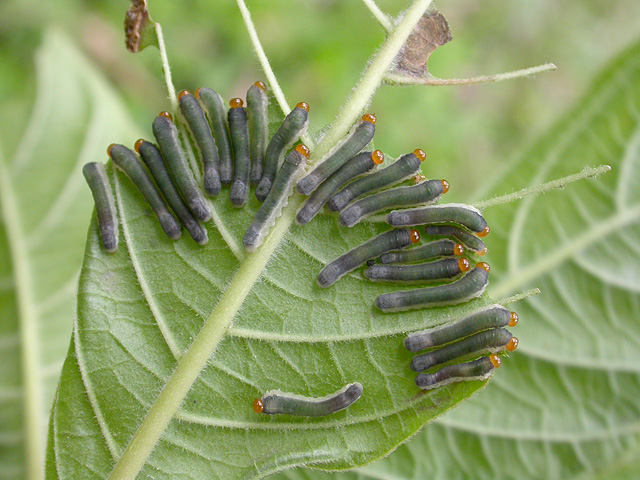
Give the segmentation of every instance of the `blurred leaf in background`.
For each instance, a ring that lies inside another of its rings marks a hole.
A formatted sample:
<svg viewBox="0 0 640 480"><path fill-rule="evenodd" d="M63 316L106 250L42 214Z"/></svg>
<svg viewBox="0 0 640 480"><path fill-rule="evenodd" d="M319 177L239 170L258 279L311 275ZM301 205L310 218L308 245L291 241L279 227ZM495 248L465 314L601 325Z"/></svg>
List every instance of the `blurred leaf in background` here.
<svg viewBox="0 0 640 480"><path fill-rule="evenodd" d="M103 161L105 146L114 141L129 143L139 135L127 124L119 101L101 79L88 75L80 84L64 81L65 67L81 75L83 59L58 57L48 67L61 83L50 85L49 104L38 103L30 116L37 91L32 62L27 61L43 39L56 52L56 36L41 37L48 26L55 25L72 35L124 97L140 128L148 133L151 115L167 107L155 51L133 57L125 53L120 26L126 2L6 1L0 4L0 90L4 115L0 117L0 141L21 232L32 239L23 243L31 279L32 306L39 323L40 416L44 420L71 329L73 284L82 256L83 239L91 206L78 166L90 160ZM640 5L635 1L495 1L472 5L454 0L438 5L449 20L455 40L437 51L430 60L430 72L442 77L463 77L512 69L553 60L561 69L532 82L526 80L491 87L382 89L372 108L400 116L402 121L381 121L377 138L393 155L406 150L407 144L428 150L432 166L427 171L448 178L456 188L450 192L454 199L469 200L468 193L507 164L504 157L546 127L582 93L592 75L637 34ZM528 318L548 318L543 326L522 323L525 355L513 357L519 368L557 380L559 391L555 397L542 394L541 403L570 399L579 404L582 396L592 414L569 421L569 437L548 436L547 429L506 437L494 434L497 423L501 432L522 432L521 425L504 422L515 417L491 410L492 395L506 398L502 404L527 404L527 399L517 395L509 402L513 384L524 391L529 387L510 372L469 403L429 428L386 462L369 467L373 477L402 474L398 463L412 462L404 478L422 478L419 473L441 474L443 478L512 477L502 458L493 460L489 453L518 448L514 469L531 478L559 478L603 470L603 478L614 478L633 465L638 403L618 395L620 377L627 386L636 383L632 337L619 351L621 359L599 345L598 329L604 327L587 320L559 332L555 312L574 323L595 311L608 321L629 322L637 298L609 286L595 273L606 273L615 255L603 255L599 247L550 278L545 295L530 303ZM307 100L314 107L314 130L331 121L367 59L385 36L361 2L308 1L292 6L290 1L253 2L249 4L271 59L290 101ZM160 2L154 6L154 18L164 24L177 86L212 85L229 97L243 92L235 90L261 77L234 2ZM585 157L567 166L621 161L634 125L607 131L610 118L600 118L584 106L541 143L557 144L571 128L585 133L575 141L606 137L585 150L546 151L537 145L492 192L499 193L521 186L528 170L543 162L536 179L544 181L564 172L554 167L561 158ZM7 257L6 228L1 231L3 357L11 366L3 380L1 439L8 439L0 448L1 475L18 479L23 463L19 411L22 406L21 381L10 373L21 370L16 320L19 299L11 279L18 267ZM554 199L567 199L553 193L550 208L536 202L506 208L492 222L518 217L513 244L502 238L503 250L531 266L545 251L530 250L518 240L526 231L539 231L539 216L527 214L553 208ZM604 181L608 194L591 185L579 187L575 212L580 213L580 195L602 196L593 218L601 220L613 206L620 211L633 206L633 198L620 194L616 204L608 197L620 181L619 172ZM570 308L575 298L613 299L597 308ZM535 407L523 418L551 427L556 420ZM582 285L582 293L567 290L557 277L574 279L572 285L587 272L593 277ZM66 205L65 223L46 222L48 207ZM379 2L382 9L396 15L406 2ZM16 168L16 158L42 162L32 170ZM619 262L627 266L626 275L638 270L633 258ZM432 448L428 458L440 460L427 468L422 448ZM590 426L597 425L604 433L592 442ZM557 221L549 242L565 233ZM467 460L468 451L479 450L478 462ZM614 396L604 407L596 394ZM447 441L451 455L433 446ZM49 225L53 229L40 235L30 234ZM619 312L605 305L631 305ZM566 336L574 330L586 336L573 339ZM538 462L547 461L547 471L537 471ZM619 245L627 245L630 234L616 240ZM573 127L571 118L589 117ZM573 379L594 376L590 384ZM620 435L616 425L630 424ZM555 457L550 452L558 448L566 452ZM501 262L492 247L492 262ZM634 325L616 326L623 333ZM80 94L83 101L65 101Z"/></svg>

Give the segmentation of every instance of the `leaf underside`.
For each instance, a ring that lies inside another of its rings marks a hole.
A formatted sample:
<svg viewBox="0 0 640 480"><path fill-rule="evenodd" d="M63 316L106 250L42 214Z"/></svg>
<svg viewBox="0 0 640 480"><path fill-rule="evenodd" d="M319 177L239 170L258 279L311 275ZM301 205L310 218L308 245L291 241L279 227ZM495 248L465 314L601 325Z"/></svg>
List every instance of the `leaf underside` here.
<svg viewBox="0 0 640 480"><path fill-rule="evenodd" d="M467 382L424 393L414 386L415 374L408 368L412 355L401 346L404 333L449 321L490 302L486 296L463 305L384 315L373 307L375 296L398 287L372 284L356 271L331 288L319 289L315 279L323 265L386 228L366 222L350 230L339 226L335 216L321 215L308 225L291 227L234 317L234 323L200 375L139 475L157 478L251 478L298 465L343 469L367 463L389 452L425 424L483 386L485 382ZM152 211L124 175L108 166L121 223L120 245L116 254L107 254L100 245L95 219L90 228L78 291L76 320L70 351L63 369L51 419L47 465L48 478L106 478L170 375L229 285L241 263L252 258L242 250L242 237L259 204L253 197L243 210L231 206L225 189L212 205L220 220L216 227L208 223L209 243L201 248L186 235L175 243L165 237ZM275 388L307 396L323 396L355 380L364 385L364 396L348 410L319 419L254 414L252 400Z"/></svg>
<svg viewBox="0 0 640 480"><path fill-rule="evenodd" d="M609 164L613 170L601 179L574 184L562 191L487 210L486 215L493 231L486 241L490 251L492 283L488 293L498 298L534 285L541 288L542 294L518 303L516 308L522 320L514 332L521 341L517 353L507 360L484 391L438 419L388 457L353 473L333 474L301 470L281 474L273 478L304 479L464 479L637 479L640 462L640 317L638 240L640 227L640 43L629 48L601 73L579 104L482 193L483 198L531 186L578 171L585 165Z"/></svg>

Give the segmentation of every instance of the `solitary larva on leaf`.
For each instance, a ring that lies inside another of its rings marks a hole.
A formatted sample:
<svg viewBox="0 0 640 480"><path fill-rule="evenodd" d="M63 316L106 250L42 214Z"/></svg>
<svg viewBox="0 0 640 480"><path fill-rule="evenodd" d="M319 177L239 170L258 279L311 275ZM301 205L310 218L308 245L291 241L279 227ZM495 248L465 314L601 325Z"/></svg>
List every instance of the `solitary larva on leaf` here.
<svg viewBox="0 0 640 480"><path fill-rule="evenodd" d="M355 382L347 385L340 390L324 397L309 397L283 392L279 390L273 390L265 393L262 398L256 399L253 403L253 408L256 413L275 414L285 414L298 416L317 417L329 415L345 409L357 401L363 393L363 386L359 383Z"/></svg>

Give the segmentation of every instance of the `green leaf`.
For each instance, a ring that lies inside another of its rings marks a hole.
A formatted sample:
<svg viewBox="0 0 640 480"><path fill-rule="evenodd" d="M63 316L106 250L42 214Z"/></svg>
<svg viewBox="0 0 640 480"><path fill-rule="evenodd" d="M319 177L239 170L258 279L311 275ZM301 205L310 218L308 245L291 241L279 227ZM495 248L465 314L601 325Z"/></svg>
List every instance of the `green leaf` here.
<svg viewBox="0 0 640 480"><path fill-rule="evenodd" d="M10 159L0 157L0 355L3 367L0 374L0 478L38 478L42 476L47 418L59 373L66 354L66 343L71 329L72 313L86 230L85 224L90 215L93 202L80 172L82 164L90 160L106 158L104 148L108 141L121 138L131 130L118 101L102 79L96 76L89 65L60 34L51 32L44 35L44 46L37 55L38 83L36 103L29 125L17 148L10 145L13 139L2 139L15 153Z"/></svg>
<svg viewBox="0 0 640 480"><path fill-rule="evenodd" d="M279 478L399 479L504 478L533 479L607 479L638 478L638 444L640 429L640 324L638 320L640 262L637 241L640 230L640 209L638 179L640 172L640 43L631 47L603 71L578 106L538 141L481 196L485 197L506 193L574 173L586 165L610 164L613 171L597 180L577 183L562 191L487 210L486 215L493 232L487 239L493 279L489 294L498 297L532 286L540 287L542 293L516 305L521 321L515 333L521 341L517 353L505 363L486 389L430 425L386 459L353 473L331 476L309 471L289 473Z"/></svg>
<svg viewBox="0 0 640 480"><path fill-rule="evenodd" d="M168 241L145 201L122 173L109 167L121 223L120 247L115 254L107 254L100 245L95 218L90 229L78 292L76 319L71 346L63 370L51 418L47 459L47 478L107 477L116 465L129 477L178 478L251 478L294 466L312 464L319 468L342 469L365 464L388 453L427 422L482 387L485 382L467 382L424 393L417 390L409 364L412 355L402 347L403 333L444 322L491 302L485 297L459 306L384 315L373 307L374 297L395 287L371 284L358 273L347 276L332 288L320 289L315 282L322 265L383 230L367 222L350 230L340 227L334 216L323 216L300 228L291 224L301 197L295 194L266 242L255 254L244 254L241 239L259 204L252 196L248 206L240 211L230 204L226 190L213 202L214 222L207 224L210 242L202 248L185 235L177 242ZM304 395L323 396L355 380L365 385L362 399L345 411L322 418L273 417L252 412L252 400L273 388ZM148 459L137 454L140 444L154 446L153 433L162 435ZM171 405L180 406L175 416Z"/></svg>

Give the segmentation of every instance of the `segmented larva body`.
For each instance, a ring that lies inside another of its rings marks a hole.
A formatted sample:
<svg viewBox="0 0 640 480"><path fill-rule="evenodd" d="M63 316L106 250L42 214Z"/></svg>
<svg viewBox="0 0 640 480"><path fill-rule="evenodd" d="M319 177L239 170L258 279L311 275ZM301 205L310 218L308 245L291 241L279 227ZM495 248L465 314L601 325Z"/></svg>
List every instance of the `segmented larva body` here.
<svg viewBox="0 0 640 480"><path fill-rule="evenodd" d="M421 208L407 210L393 211L387 215L387 223L393 226L410 226L435 223L454 223L465 227L482 237L489 233L489 228L486 221L480 211L473 207L465 204L445 204L443 205L434 205Z"/></svg>
<svg viewBox="0 0 640 480"><path fill-rule="evenodd" d="M466 302L483 294L488 284L489 265L482 262L460 279L451 283L407 291L399 291L378 296L374 302L376 307L384 312L392 312L446 305L452 305Z"/></svg>
<svg viewBox="0 0 640 480"><path fill-rule="evenodd" d="M380 260L383 264L406 263L416 262L444 256L450 256L454 255L459 256L463 255L465 249L462 245L447 239L444 239L427 243L423 245L409 249L386 253L380 256Z"/></svg>
<svg viewBox="0 0 640 480"><path fill-rule="evenodd" d="M479 255L485 255L488 251L488 249L483 241L475 235L462 228L451 225L425 225L425 232L427 235L440 236L448 236L456 238L460 242L469 250L474 252Z"/></svg>
<svg viewBox="0 0 640 480"><path fill-rule="evenodd" d="M242 207L247 202L249 193L249 178L251 165L249 143L248 116L242 100L236 97L229 102L230 108L228 112L228 118L229 128L233 149L234 161L233 165L234 169L233 180L230 191L229 197L232 204L237 207Z"/></svg>
<svg viewBox="0 0 640 480"><path fill-rule="evenodd" d="M309 105L301 101L285 118L279 128L270 140L265 153L264 158L262 177L255 192L256 197L261 201L264 201L269 193L277 172L280 160L284 155L287 149L305 133L308 125L308 119Z"/></svg>
<svg viewBox="0 0 640 480"><path fill-rule="evenodd" d="M299 210L296 219L299 224L304 224L312 220L327 202L332 195L343 185L349 181L371 170L377 165L382 164L384 160L384 154L379 150L372 152L362 152L352 158L344 165L334 173L315 190L312 193Z"/></svg>
<svg viewBox="0 0 640 480"><path fill-rule="evenodd" d="M448 191L450 185L444 180L429 180L412 186L395 188L383 191L364 198L353 203L341 211L339 218L340 223L345 226L350 227L355 225L365 218L378 212L394 208L432 203L438 200L440 196Z"/></svg>
<svg viewBox="0 0 640 480"><path fill-rule="evenodd" d="M422 282L447 279L458 275L469 270L470 266L469 261L464 258L450 257L438 261L413 265L375 265L370 267L364 271L364 276L370 280L376 282L409 283L418 283Z"/></svg>
<svg viewBox="0 0 640 480"><path fill-rule="evenodd" d="M251 165L250 174L250 181L253 186L258 184L262 176L264 156L269 140L268 136L269 132L268 123L268 99L266 90L266 86L263 82L257 81L248 90L246 95L247 109L249 116L250 150Z"/></svg>
<svg viewBox="0 0 640 480"><path fill-rule="evenodd" d="M147 141L140 139L135 143L135 150L139 154L154 178L157 185L170 207L190 234L194 241L201 245L207 244L208 240L207 230L194 218L182 199L171 179L163 159L161 153L155 145Z"/></svg>
<svg viewBox="0 0 640 480"><path fill-rule="evenodd" d="M307 147L303 145L299 145L288 154L275 179L272 187L267 197L256 214L243 239L243 243L247 251L252 252L256 250L263 242L270 229L274 224L276 219L281 215L282 210L287 204L289 198L293 191L293 187L295 183L302 174L307 159L309 155L309 151Z"/></svg>
<svg viewBox="0 0 640 480"><path fill-rule="evenodd" d="M154 119L152 127L153 132L175 185L192 213L197 220L204 222L210 220L211 214L205 198L199 188L187 161L179 139L178 131L172 120L171 114L162 111L161 114Z"/></svg>
<svg viewBox="0 0 640 480"><path fill-rule="evenodd" d="M82 171L93 196L96 207L96 213L102 244L107 252L112 253L117 250L119 233L117 213L114 197L104 164L95 162L91 162L84 165Z"/></svg>
<svg viewBox="0 0 640 480"><path fill-rule="evenodd" d="M459 320L430 329L408 335L404 341L405 347L412 352L417 352L429 348L444 345L484 330L508 326L513 327L517 325L519 318L517 314L498 304L494 304L483 308Z"/></svg>
<svg viewBox="0 0 640 480"><path fill-rule="evenodd" d="M331 286L343 276L364 264L369 260L375 258L388 251L406 247L419 241L419 233L414 229L394 229L373 238L361 245L344 254L324 267L320 272L317 279L319 286L325 288Z"/></svg>
<svg viewBox="0 0 640 480"><path fill-rule="evenodd" d="M338 391L323 397L309 397L283 392L279 390L274 390L266 392L261 399L256 399L253 403L253 409L256 413L275 414L283 414L299 416L314 417L326 416L345 409L350 406L358 400L362 394L363 388L360 383L355 382L347 385Z"/></svg>
<svg viewBox="0 0 640 480"><path fill-rule="evenodd" d="M485 380L491 376L494 370L501 365L501 359L495 353L489 356L480 358L474 361L446 366L432 373L418 375L415 380L415 384L423 390L428 390L438 388L453 383L462 381Z"/></svg>
<svg viewBox="0 0 640 480"><path fill-rule="evenodd" d="M227 119L227 110L224 102L218 93L211 89L202 87L196 90L195 95L202 106L206 114L217 146L219 158L219 174L221 183L226 185L230 184L233 178L233 157L231 144L229 136L229 131Z"/></svg>
<svg viewBox="0 0 640 480"><path fill-rule="evenodd" d="M505 350L512 352L517 348L518 342L517 338L512 336L510 332L502 328L497 328L489 330L485 330L430 352L420 355L416 355L412 360L410 365L411 369L417 372L423 372L437 365L445 363L470 355L476 355L488 353L497 353Z"/></svg>
<svg viewBox="0 0 640 480"><path fill-rule="evenodd" d="M181 228L180 224L172 214L153 181L140 161L135 153L123 145L113 144L108 147L107 152L109 156L113 161L127 176L143 195L156 214L165 233L172 239L178 239L181 235Z"/></svg>
<svg viewBox="0 0 640 480"><path fill-rule="evenodd" d="M371 193L384 188L392 186L415 175L420 169L421 162L425 160L426 156L425 152L417 148L414 152L404 155L388 166L370 174L362 177L347 185L339 192L332 196L327 204L330 210L337 211L341 210L345 207L352 201L367 193Z"/></svg>
<svg viewBox="0 0 640 480"><path fill-rule="evenodd" d="M324 157L320 159L316 167L299 181L296 187L297 191L304 195L309 195L324 181L358 153L372 140L375 133L375 129L376 117L371 114L365 114L348 136Z"/></svg>
<svg viewBox="0 0 640 480"><path fill-rule="evenodd" d="M214 196L219 194L221 189L221 183L219 173L219 162L218 149L205 114L196 98L184 89L178 96L180 109L182 114L185 119L199 151L203 165L203 183L205 192L210 196Z"/></svg>

